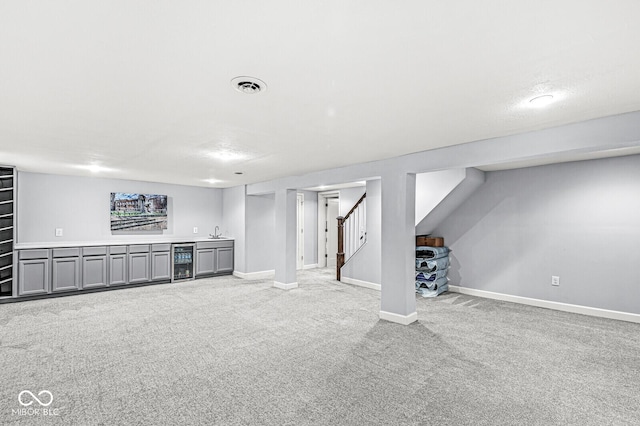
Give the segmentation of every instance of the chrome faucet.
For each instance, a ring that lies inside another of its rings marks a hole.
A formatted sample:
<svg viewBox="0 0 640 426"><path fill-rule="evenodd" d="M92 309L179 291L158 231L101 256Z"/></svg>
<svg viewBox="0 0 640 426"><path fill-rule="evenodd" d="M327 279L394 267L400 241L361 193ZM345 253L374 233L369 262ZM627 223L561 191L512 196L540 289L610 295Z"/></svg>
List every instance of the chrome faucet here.
<svg viewBox="0 0 640 426"><path fill-rule="evenodd" d="M221 238L221 235L219 233L219 226L216 226L214 232L214 234L209 234L209 238L213 239L217 239Z"/></svg>

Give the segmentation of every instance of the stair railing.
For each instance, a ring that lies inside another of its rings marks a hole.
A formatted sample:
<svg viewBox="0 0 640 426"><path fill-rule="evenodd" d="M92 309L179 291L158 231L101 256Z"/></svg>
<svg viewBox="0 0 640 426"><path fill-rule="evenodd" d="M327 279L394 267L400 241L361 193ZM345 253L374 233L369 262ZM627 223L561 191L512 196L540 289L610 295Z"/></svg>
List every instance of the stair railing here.
<svg viewBox="0 0 640 426"><path fill-rule="evenodd" d="M341 268L362 246L366 241L366 192L356 203L344 217L341 216L337 217L338 225L338 239L337 270L336 274L337 280L341 280Z"/></svg>

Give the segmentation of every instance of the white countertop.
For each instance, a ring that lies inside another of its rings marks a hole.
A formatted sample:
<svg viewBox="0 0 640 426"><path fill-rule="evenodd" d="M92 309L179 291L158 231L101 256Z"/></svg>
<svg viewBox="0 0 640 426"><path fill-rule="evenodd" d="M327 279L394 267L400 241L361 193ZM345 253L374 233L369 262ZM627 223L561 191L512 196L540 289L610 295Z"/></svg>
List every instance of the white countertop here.
<svg viewBox="0 0 640 426"><path fill-rule="evenodd" d="M210 241L234 241L234 238L226 237L216 238L216 239L205 237L187 238L189 237L163 237L153 238L141 236L140 238L116 239L100 241L67 241L61 242L57 241L43 242L18 243L14 245L14 250L52 248L71 247L103 246L124 245L151 244L176 243L190 243Z"/></svg>

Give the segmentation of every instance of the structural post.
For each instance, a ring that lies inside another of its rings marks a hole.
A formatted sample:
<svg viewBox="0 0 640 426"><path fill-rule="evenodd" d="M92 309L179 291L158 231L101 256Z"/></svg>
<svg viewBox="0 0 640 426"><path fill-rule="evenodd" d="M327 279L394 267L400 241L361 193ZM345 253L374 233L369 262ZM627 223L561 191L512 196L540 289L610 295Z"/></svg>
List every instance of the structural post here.
<svg viewBox="0 0 640 426"><path fill-rule="evenodd" d="M382 236L381 259L381 305L380 318L386 320L406 325L417 320L415 296L415 174L408 174L401 171L396 171L382 176L381 182L382 216L381 232Z"/></svg>
<svg viewBox="0 0 640 426"><path fill-rule="evenodd" d="M337 235L337 242L338 246L337 251L337 260L336 267L337 269L336 274L337 280L340 281L341 277L341 268L344 264L345 260L344 259L344 217L338 215L337 220L337 228L338 226Z"/></svg>
<svg viewBox="0 0 640 426"><path fill-rule="evenodd" d="M296 225L297 217L296 213L297 207L297 191L290 189L278 189L275 194L275 224L276 230L275 277L274 286L283 289L291 289L297 287L296 264L296 241L297 234Z"/></svg>

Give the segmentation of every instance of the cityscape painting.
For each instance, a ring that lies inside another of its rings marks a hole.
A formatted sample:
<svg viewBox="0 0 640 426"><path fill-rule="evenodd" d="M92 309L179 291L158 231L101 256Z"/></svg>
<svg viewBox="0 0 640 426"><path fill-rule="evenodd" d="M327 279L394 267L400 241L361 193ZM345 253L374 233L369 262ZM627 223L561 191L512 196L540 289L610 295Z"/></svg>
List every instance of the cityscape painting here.
<svg viewBox="0 0 640 426"><path fill-rule="evenodd" d="M122 193L121 192L111 193L110 202L110 222L112 231L153 231L167 229L167 196L154 194Z"/></svg>

